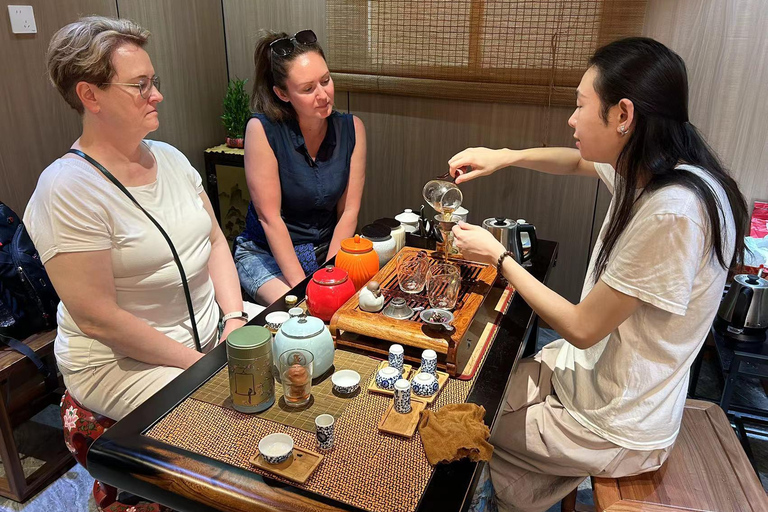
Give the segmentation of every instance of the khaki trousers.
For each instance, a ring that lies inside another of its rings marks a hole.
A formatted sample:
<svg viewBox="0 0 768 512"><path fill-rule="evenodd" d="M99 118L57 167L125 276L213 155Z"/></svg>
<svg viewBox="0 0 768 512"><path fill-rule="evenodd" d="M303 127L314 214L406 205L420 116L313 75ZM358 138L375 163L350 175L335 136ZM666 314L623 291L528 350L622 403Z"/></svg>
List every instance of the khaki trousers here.
<svg viewBox="0 0 768 512"><path fill-rule="evenodd" d="M120 420L182 373L183 369L175 367L152 365L126 357L98 367L72 372L60 366L65 385L70 394L84 407L91 411L115 420ZM203 349L206 353L216 345L215 339L204 345Z"/></svg>
<svg viewBox="0 0 768 512"><path fill-rule="evenodd" d="M505 400L490 439L495 448L490 465L491 477L500 511L544 511L561 500L581 483L587 476L620 477L652 471L659 468L666 459L671 448L644 451L625 449L596 435L576 421L559 401L552 387L552 377L555 358L563 340L558 340L546 346L532 358L521 361L509 384Z"/></svg>

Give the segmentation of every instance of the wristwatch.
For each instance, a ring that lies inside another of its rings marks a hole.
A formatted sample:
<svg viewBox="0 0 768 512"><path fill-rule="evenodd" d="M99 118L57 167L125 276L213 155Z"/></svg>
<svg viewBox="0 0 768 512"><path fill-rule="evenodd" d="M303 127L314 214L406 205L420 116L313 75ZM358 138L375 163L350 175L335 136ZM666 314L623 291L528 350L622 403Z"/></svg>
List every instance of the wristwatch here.
<svg viewBox="0 0 768 512"><path fill-rule="evenodd" d="M241 319L247 322L248 320L248 314L244 311L236 311L225 314L222 318L222 322L225 322L231 319Z"/></svg>

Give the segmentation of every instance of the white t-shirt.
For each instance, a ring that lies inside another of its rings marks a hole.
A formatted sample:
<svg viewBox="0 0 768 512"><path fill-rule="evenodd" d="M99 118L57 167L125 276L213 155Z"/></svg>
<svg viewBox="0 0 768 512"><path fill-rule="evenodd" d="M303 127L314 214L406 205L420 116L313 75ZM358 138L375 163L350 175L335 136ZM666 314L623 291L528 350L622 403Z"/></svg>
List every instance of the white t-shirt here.
<svg viewBox="0 0 768 512"><path fill-rule="evenodd" d="M118 305L156 329L191 348L195 348L191 325L179 272L167 243L155 225L112 183L104 178L98 170L79 158L60 158L43 171L25 212L24 221L44 264L56 254L110 249ZM199 195L203 192L201 177L180 151L162 142L146 141L157 162L157 180L150 184L128 188L137 201L156 219L169 235L178 253L187 277L201 341L204 345L215 337L219 315L212 282L207 267L211 250L210 235L212 224ZM59 365L73 372L102 365L125 357L99 341L88 337L79 329L64 304L60 302L57 315L58 329L55 345L55 354Z"/></svg>
<svg viewBox="0 0 768 512"><path fill-rule="evenodd" d="M687 392L690 367L707 335L721 299L727 272L708 248L708 221L702 203L691 190L676 184L644 195L638 201L636 212L616 244L601 278L608 286L642 301L641 307L604 339L584 351L564 341L556 359L553 384L558 397L570 414L585 427L607 440L625 448L639 450L661 449L672 444L678 433ZM678 167L701 176L715 192L722 209L725 261L730 262L734 251L735 233L733 216L724 190L702 169L688 165ZM593 288L593 270L614 202L612 201L592 255L582 293L582 300ZM613 194L616 171L609 164L595 164L595 169Z"/></svg>

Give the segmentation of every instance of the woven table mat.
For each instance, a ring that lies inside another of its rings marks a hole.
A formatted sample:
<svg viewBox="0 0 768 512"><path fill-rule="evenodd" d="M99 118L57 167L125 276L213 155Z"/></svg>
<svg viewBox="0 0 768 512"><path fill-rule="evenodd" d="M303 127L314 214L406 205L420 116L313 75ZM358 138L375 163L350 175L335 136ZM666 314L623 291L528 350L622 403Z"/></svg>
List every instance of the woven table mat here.
<svg viewBox="0 0 768 512"><path fill-rule="evenodd" d="M275 405L255 416L273 421L285 425L291 426L314 433L315 427L314 421L317 416L324 413L331 414L338 419L342 414L351 401L350 397L344 397L333 393L331 378L332 371L328 371L322 382L312 384L312 399L308 405L297 408L287 406L283 398L283 386L279 381L275 381L275 392L276 398ZM231 399L227 367L225 366L207 382L191 395L192 399L233 410ZM378 366L379 361L370 357L341 350L335 350L334 363L335 370L348 369L354 370L361 375L361 388L370 380L371 376Z"/></svg>
<svg viewBox="0 0 768 512"><path fill-rule="evenodd" d="M352 399L336 423L334 449L323 453L325 459L307 482L299 487L353 506L373 512L411 512L415 510L434 470L426 459L418 431L410 440L379 433L377 426L392 398L363 391ZM268 421L257 415L249 415L194 399L187 399L145 434L159 441L282 481L280 477L251 466L248 460L254 453L261 438L270 433L279 432L290 434L297 446L317 452L315 434L297 428ZM450 379L431 407L435 411L448 403L464 403L474 383L474 378L470 380Z"/></svg>

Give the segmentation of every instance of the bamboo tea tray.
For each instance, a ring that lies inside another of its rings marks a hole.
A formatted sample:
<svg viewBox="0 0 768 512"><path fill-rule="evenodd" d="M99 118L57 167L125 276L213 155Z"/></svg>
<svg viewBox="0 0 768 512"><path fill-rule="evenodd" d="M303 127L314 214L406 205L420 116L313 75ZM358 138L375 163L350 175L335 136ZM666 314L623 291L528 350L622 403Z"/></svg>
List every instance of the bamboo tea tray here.
<svg viewBox="0 0 768 512"><path fill-rule="evenodd" d="M397 276L396 257L394 257L371 279L380 282L385 299L385 307L393 297L403 297L412 308L419 308L410 318L401 320L388 317L381 313L363 312L359 307L357 294L353 295L333 316L329 327L337 345L346 346L359 350L384 355L390 343L398 343L404 346L406 359L419 362L421 351L432 348L438 354L438 366L455 378L458 371L456 364L458 346L498 276L495 266L452 258L447 261L458 266L461 272L462 282L456 306L452 311L454 315L450 330L431 327L423 322L419 316L421 310L429 307L426 289L418 294L406 294L400 290ZM434 251L426 251L432 265L445 262L441 254ZM420 249L405 246L400 253L418 253ZM387 347L381 344L383 339Z"/></svg>
<svg viewBox="0 0 768 512"><path fill-rule="evenodd" d="M378 371L386 366L389 366L388 361L381 361L375 372L372 375L367 388L369 392L381 394L390 396L394 396L394 390L380 388L375 381L376 375ZM408 364L404 364L403 367L402 379L403 378L410 381L411 375L412 366Z"/></svg>
<svg viewBox="0 0 768 512"><path fill-rule="evenodd" d="M413 436L420 419L420 413L426 408L426 403L420 400L411 399L411 411L406 414L400 414L394 410L394 401L391 401L378 426L378 430L382 432L409 438Z"/></svg>
<svg viewBox="0 0 768 512"><path fill-rule="evenodd" d="M287 460L279 464L270 464L266 462L257 449L255 454L250 460L251 464L265 471L270 472L297 483L304 484L320 464L324 457L317 453L294 446L293 451L293 455Z"/></svg>

